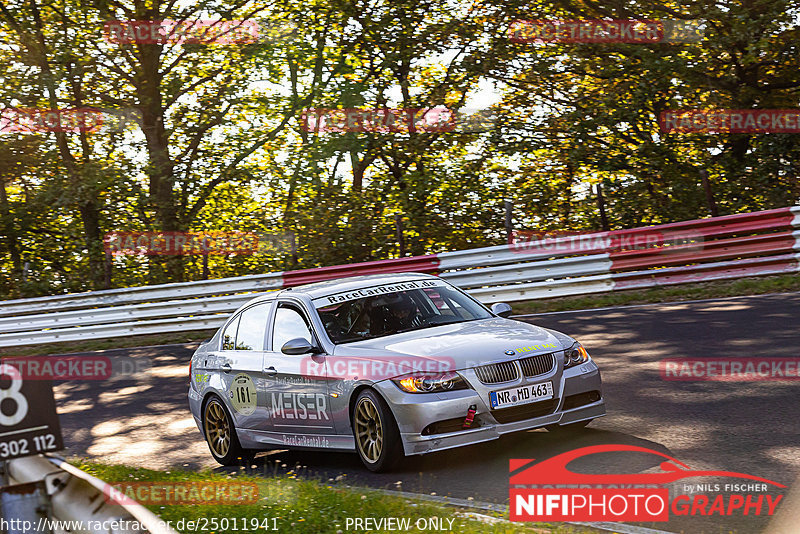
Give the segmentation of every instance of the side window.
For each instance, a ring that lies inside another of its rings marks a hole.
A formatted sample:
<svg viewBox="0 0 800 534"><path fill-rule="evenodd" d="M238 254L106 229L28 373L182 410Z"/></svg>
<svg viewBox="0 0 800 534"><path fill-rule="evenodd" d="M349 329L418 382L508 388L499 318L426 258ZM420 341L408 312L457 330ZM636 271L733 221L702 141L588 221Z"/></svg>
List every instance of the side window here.
<svg viewBox="0 0 800 534"><path fill-rule="evenodd" d="M233 321L231 321L223 333L222 350L234 350L235 346L235 342L237 329L240 321L241 315L240 313Z"/></svg>
<svg viewBox="0 0 800 534"><path fill-rule="evenodd" d="M235 346L236 350L252 350L259 351L264 350L264 340L269 308L269 303L255 305L241 312L238 331Z"/></svg>
<svg viewBox="0 0 800 534"><path fill-rule="evenodd" d="M281 306L277 309L272 340L272 350L276 352L280 352L282 346L289 340L297 338L303 338L311 342L313 337L304 317L300 312L293 308Z"/></svg>

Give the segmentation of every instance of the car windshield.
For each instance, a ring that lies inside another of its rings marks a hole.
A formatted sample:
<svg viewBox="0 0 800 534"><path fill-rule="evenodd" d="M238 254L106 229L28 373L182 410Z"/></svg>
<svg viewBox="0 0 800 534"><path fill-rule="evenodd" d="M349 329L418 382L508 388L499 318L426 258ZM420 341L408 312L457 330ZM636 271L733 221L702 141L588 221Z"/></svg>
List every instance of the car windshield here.
<svg viewBox="0 0 800 534"><path fill-rule="evenodd" d="M372 287L315 299L315 305L331 340L337 344L352 342L447 324L487 318L492 316L483 306L455 288L438 281L422 281Z"/></svg>

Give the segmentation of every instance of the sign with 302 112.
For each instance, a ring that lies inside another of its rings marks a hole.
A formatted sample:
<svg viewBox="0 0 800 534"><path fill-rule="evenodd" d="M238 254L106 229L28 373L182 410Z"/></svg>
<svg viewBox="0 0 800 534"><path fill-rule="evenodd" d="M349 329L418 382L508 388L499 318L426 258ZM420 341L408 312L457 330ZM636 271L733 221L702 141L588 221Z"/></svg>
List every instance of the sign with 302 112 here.
<svg viewBox="0 0 800 534"><path fill-rule="evenodd" d="M63 449L63 440L53 394L51 380L25 379L18 368L0 359L0 461Z"/></svg>

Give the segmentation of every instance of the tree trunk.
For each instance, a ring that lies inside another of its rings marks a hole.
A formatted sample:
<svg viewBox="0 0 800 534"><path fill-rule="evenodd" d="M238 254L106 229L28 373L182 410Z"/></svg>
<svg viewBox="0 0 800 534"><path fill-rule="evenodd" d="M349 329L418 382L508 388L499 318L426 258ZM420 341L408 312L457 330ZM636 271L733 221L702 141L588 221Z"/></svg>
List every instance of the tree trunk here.
<svg viewBox="0 0 800 534"><path fill-rule="evenodd" d="M717 206L711 184L708 179L708 174L706 170L701 170L700 173L702 181L703 188L705 193L706 202L710 213L712 217L716 217L719 215Z"/></svg>
<svg viewBox="0 0 800 534"><path fill-rule="evenodd" d="M21 257L19 249L18 236L16 231L14 217L11 212L8 200L5 180L0 177L0 223L2 226L2 232L6 237L6 245L12 264L12 280L17 280L21 278L22 272L22 266Z"/></svg>
<svg viewBox="0 0 800 534"><path fill-rule="evenodd" d="M141 54L142 77L139 81L136 88L141 105L143 133L145 137L148 154L148 171L150 200L155 213L156 231L176 232L185 230L179 218L174 191L174 164L169 155L168 142L164 122L164 110L161 92L161 75L159 71L159 61L160 47L143 47ZM155 267L156 273L150 272L150 280L157 283L165 281L176 282L184 282L184 264L182 254L168 257L152 256L150 262L151 272Z"/></svg>
<svg viewBox="0 0 800 534"><path fill-rule="evenodd" d="M596 191L597 195L596 200L599 213L601 221L601 229L604 231L610 231L610 228L606 212L605 205L605 201L602 189L602 183L598 183L596 186Z"/></svg>

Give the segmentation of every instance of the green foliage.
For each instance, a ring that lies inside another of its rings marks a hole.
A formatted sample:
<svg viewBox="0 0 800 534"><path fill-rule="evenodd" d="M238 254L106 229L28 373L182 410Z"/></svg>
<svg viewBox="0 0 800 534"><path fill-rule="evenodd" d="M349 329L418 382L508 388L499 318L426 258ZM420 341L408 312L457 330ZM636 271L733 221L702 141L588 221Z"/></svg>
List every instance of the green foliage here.
<svg viewBox="0 0 800 534"><path fill-rule="evenodd" d="M382 1L343 0L258 4L205 1L189 6L121 1L88 3L65 0L57 4L26 2L0 3L1 108L96 108L137 118L93 132L0 133L0 299L198 279L207 271L211 278L391 258L401 254L394 217L400 213L406 256L503 243L503 200L514 200L515 226L543 230L600 230L597 188L602 188L610 230L707 216L713 210L700 181L706 171L715 207L721 215L790 205L800 199L800 136L793 134L674 134L660 131L658 114L669 109L797 109L800 96L798 4L793 0L718 3L538 1ZM470 108L472 96L494 83L493 122L483 129L436 132L307 132L300 126L303 110L319 108ZM598 19L703 19L707 29L699 42L642 44L517 43L509 41L509 24L520 19ZM113 231L239 231L279 237L257 254L209 256L205 270L201 256L121 256L106 260L102 238ZM112 20L194 19L258 20L261 38L256 42L229 44L116 44L105 39L103 23Z"/></svg>

